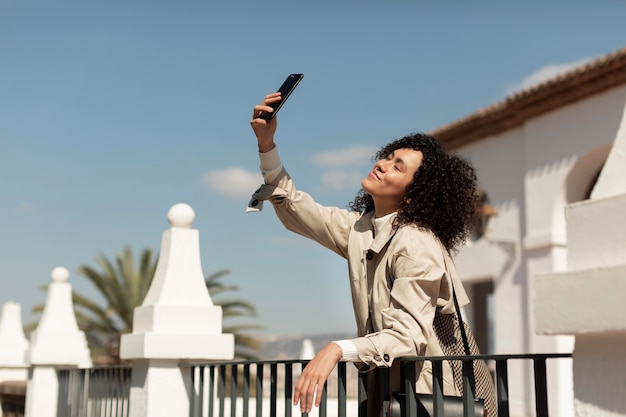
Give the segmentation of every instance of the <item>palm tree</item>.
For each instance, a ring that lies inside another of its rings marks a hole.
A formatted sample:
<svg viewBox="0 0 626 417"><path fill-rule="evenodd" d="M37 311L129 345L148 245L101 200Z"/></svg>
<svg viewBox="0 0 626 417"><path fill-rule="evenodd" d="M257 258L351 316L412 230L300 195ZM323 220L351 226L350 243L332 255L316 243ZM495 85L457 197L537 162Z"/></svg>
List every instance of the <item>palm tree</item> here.
<svg viewBox="0 0 626 417"><path fill-rule="evenodd" d="M217 281L230 273L228 270L221 270L210 275L206 278L205 282L214 303L222 307L223 319L234 319L240 317L252 317L256 316L256 309L251 303L241 300L224 299L220 300L218 296L224 292L237 290L239 287L232 285L225 285ZM260 345L259 340L242 332L252 330L259 330L264 327L254 324L244 324L240 323L223 327L223 333L234 334L235 338L235 357L243 359L252 360L259 358L258 351Z"/></svg>
<svg viewBox="0 0 626 417"><path fill-rule="evenodd" d="M125 247L121 253L117 255L114 263L103 256L96 257L95 261L100 266L99 270L85 265L78 267L78 273L92 283L103 298L104 305L73 291L73 301L78 325L85 333L94 358L94 362L103 363L119 363L119 348L121 334L132 332L132 325L134 308L142 303L149 288L157 265L157 259L150 248L144 249L140 256L138 268L136 266L131 248Z"/></svg>
<svg viewBox="0 0 626 417"><path fill-rule="evenodd" d="M158 259L150 248L144 249L140 255L138 265L135 263L132 250L126 246L113 262L103 256L98 256L95 260L99 268L83 265L78 268L78 273L94 285L103 300L99 302L78 293L73 293L74 308L79 328L85 332L92 354L94 363L103 364L114 364L120 362L119 354L120 338L122 334L132 332L132 325L134 308L141 305L153 279ZM230 273L223 269L206 277L206 284L214 304L222 307L223 320L246 316L250 317L255 316L256 310L252 304L241 300L217 300L212 298L226 291L237 290L236 286L222 284L219 280ZM253 324L238 324L223 327L223 332L235 334L235 354L238 359L257 359L258 340L241 332L263 328ZM33 311L41 311L44 306L36 306Z"/></svg>

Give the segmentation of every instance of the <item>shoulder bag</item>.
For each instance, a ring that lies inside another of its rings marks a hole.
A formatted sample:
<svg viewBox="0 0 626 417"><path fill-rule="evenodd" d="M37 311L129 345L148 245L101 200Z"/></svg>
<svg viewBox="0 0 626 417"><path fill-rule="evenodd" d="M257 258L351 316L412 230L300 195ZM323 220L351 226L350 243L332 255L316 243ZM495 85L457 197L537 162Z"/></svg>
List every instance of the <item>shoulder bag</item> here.
<svg viewBox="0 0 626 417"><path fill-rule="evenodd" d="M456 314L443 314L437 311L433 322L434 331L445 356L454 356L477 355L481 354L468 324L463 321L454 286L451 279L453 296ZM473 410L470 410L470 416L481 417L497 417L497 408L492 377L486 364L483 360L474 360L472 368L468 366L470 383L475 398ZM452 396L443 396L445 417L464 417L462 397ZM417 416L433 417L433 394L417 394L418 404ZM388 417L398 417L406 415L403 410L405 402L402 393L393 393L389 410ZM459 392L463 393L463 362L459 360L450 360L449 362L454 378L454 382Z"/></svg>

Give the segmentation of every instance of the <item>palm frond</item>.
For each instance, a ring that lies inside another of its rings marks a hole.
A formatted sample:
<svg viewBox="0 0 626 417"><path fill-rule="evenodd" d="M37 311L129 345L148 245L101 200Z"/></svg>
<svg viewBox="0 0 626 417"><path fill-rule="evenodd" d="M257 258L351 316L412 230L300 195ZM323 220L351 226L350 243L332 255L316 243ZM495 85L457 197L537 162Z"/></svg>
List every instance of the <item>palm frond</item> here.
<svg viewBox="0 0 626 417"><path fill-rule="evenodd" d="M72 294L76 319L79 327L85 332L95 363L107 364L120 363L119 353L120 335L131 332L134 310L137 306L141 305L151 285L158 262L158 255L150 248L144 249L139 255L137 261L130 247L125 247L112 261L101 254L94 259L96 266L82 265L78 268L78 274L87 280L97 291L102 300L96 300L76 292ZM236 285L225 285L221 279L230 274L230 270L220 270L206 277L206 285L212 298L218 298L213 303L222 308L223 318L226 322L239 317L256 317L256 309L253 304L244 300L232 299L219 299L226 292L239 290ZM259 342L255 337L244 332L260 330L264 327L253 323L231 324L223 327L224 333L235 334L235 350L237 358L258 359ZM43 312L44 305L33 307L33 312ZM26 327L32 330L37 326L33 324Z"/></svg>

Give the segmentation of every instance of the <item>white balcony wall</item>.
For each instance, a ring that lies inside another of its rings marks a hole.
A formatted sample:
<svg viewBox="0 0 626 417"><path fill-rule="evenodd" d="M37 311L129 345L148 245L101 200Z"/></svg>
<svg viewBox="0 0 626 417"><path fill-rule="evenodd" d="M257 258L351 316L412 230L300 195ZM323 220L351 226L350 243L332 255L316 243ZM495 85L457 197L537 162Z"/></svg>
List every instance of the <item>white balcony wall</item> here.
<svg viewBox="0 0 626 417"><path fill-rule="evenodd" d="M573 352L574 338L566 333L549 335L537 331L534 320L534 276L566 270L568 266L568 231L566 225L566 207L577 200L581 200L605 161L616 137L626 102L626 86L622 85L526 121L522 126L479 140L456 150L470 160L476 168L480 182L498 213L489 220L486 236L462 249L456 258L458 269L466 285L490 280L494 283L493 316L495 353ZM573 404L572 361L559 361L549 365L550 397L550 415L569 417L574 415ZM530 416L534 414L532 368L512 364L510 385L513 395L510 399L512 416Z"/></svg>

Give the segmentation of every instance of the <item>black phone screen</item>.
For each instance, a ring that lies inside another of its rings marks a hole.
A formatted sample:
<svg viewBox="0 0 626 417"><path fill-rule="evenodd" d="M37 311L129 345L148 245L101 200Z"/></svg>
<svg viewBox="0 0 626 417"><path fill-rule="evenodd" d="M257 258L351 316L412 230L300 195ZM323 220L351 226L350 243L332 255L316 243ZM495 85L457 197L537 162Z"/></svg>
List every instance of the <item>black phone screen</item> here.
<svg viewBox="0 0 626 417"><path fill-rule="evenodd" d="M303 77L303 74L290 74L286 79L278 90L281 93L282 97L281 101L273 105L274 111L271 113L262 113L260 117L267 120L273 119L282 106L286 101Z"/></svg>

